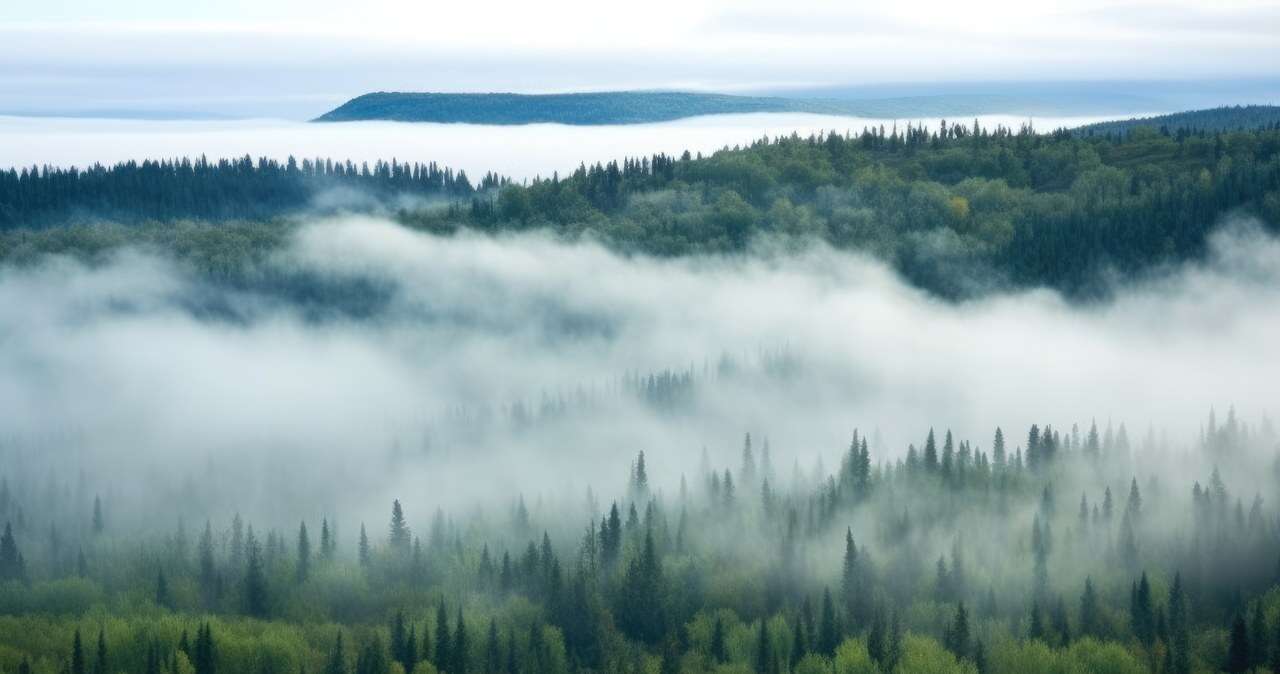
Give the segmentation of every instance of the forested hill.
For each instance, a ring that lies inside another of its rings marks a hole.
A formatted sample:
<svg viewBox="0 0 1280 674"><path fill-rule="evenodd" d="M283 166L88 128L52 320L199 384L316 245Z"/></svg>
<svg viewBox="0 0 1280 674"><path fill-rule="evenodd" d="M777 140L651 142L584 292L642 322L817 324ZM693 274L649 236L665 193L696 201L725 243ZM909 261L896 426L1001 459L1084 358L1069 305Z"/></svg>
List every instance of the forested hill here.
<svg viewBox="0 0 1280 674"><path fill-rule="evenodd" d="M1103 122L1082 126L1075 130L1078 135L1099 135L1127 133L1139 128L1149 128L1168 133L1209 131L1213 132L1224 131L1275 128L1280 124L1280 105L1248 105L1244 106L1229 106L1204 110L1189 111L1149 117Z"/></svg>
<svg viewBox="0 0 1280 674"><path fill-rule="evenodd" d="M121 244L149 240L197 260L214 260L223 274L259 253L238 237L249 231L257 246L283 237L261 235L272 223L176 230L170 223L186 219L223 223L315 212L321 194L359 194L348 209L389 211L405 224L432 232L548 230L569 240L585 235L621 251L664 256L746 252L758 241L822 240L838 248L863 251L888 262L915 284L949 298L973 295L995 287L1050 286L1078 296L1103 292L1116 271L1126 275L1203 256L1210 233L1230 215L1252 215L1274 232L1280 224L1280 128L1240 131L1077 136L1068 130L1048 134L947 124L940 132L911 127L866 129L862 134L766 139L704 157L659 155L581 167L570 174L517 186L491 174L476 182L433 164L377 163L372 166L322 160L131 163L85 170L37 169L0 172L0 260L31 260L48 251L87 255ZM67 227L106 220L149 227Z"/></svg>
<svg viewBox="0 0 1280 674"><path fill-rule="evenodd" d="M756 97L684 92L611 92L528 95L508 93L419 93L379 92L359 96L317 118L319 122L374 120L417 122L505 124L556 123L579 125L622 124L666 121L700 115L734 113L816 111L817 106L804 101L772 97Z"/></svg>
<svg viewBox="0 0 1280 674"><path fill-rule="evenodd" d="M908 119L954 115L965 116L998 113L1021 114L1044 109L1042 105L1027 97L975 94L956 94L855 99L772 97L685 92L643 92L631 91L532 95L505 93L421 93L377 92L356 97L313 121L324 122L379 120L407 122L462 123L513 125L539 123L586 125L653 123L711 114L795 112L886 119Z"/></svg>

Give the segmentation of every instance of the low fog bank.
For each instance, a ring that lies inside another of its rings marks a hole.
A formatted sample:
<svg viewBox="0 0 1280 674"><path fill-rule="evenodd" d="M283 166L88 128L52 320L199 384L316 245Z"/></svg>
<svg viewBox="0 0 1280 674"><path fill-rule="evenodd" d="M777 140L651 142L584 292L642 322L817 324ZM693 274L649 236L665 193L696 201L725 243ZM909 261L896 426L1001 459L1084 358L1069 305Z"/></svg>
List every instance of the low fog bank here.
<svg viewBox="0 0 1280 674"><path fill-rule="evenodd" d="M897 459L935 427L988 450L995 426L1003 426L1012 452L1031 424L1125 426L1136 448L1150 432L1165 454L1190 450L1212 405L1224 419L1228 404L1249 424L1263 425L1279 393L1280 243L1242 221L1216 235L1209 260L1118 291L1107 304L1077 306L1048 291L1019 292L955 305L937 300L903 282L879 262L816 245L801 252L763 251L751 258L626 259L590 243L567 245L540 235L431 237L373 218L340 218L309 223L268 266L342 287L378 287L381 304L366 317L316 318L271 298L209 285L166 260L135 250L93 268L60 258L35 268L0 270L0 474L19 490L54 489L57 481L96 485L116 520L170 527L174 518L240 511L250 519L284 524L340 512L349 535L354 516L381 523L391 498L400 498L412 514L528 499L581 503L588 487L606 495L624 489L630 459L644 450L654 486L669 493L697 473L704 446L714 465L735 465L745 431L767 440L780 475L836 463L855 427L874 437L872 461ZM1173 469L1201 476L1201 460L1174 462ZM91 467L77 476L58 471L70 464Z"/></svg>

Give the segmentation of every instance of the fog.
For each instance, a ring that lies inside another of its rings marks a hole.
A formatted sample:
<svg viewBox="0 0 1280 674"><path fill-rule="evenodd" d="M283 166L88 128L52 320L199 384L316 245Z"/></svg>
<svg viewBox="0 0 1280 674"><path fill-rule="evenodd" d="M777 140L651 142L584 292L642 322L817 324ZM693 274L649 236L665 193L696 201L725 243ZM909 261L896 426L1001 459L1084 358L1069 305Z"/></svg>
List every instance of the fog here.
<svg viewBox="0 0 1280 674"><path fill-rule="evenodd" d="M369 309L361 314L305 312L280 298L210 284L167 260L133 249L93 268L66 259L0 272L0 447L10 477L78 463L109 497L116 521L171 527L174 519L242 512L255 521L287 523L324 511L381 522L391 498L401 498L412 513L546 499L579 503L587 491L619 493L636 452L646 451L654 487L669 493L697 471L704 446L715 464L735 463L745 432L768 439L779 474L790 475L793 461L808 475L818 460L834 465L855 427L874 437L872 461L895 460L935 426L988 450L994 427L1004 427L1011 451L1028 425L1049 422L1058 428L1125 423L1135 440L1152 430L1168 438L1164 452L1189 450L1212 405L1258 425L1279 394L1280 244L1245 222L1229 223L1214 240L1210 260L1124 288L1105 304L1075 305L1046 290L1001 294L960 304L942 302L904 283L878 261L814 245L799 251L761 248L755 256L666 260L619 256L591 243L562 243L540 235L436 237L371 218L346 217L305 223L269 268L368 291ZM646 401L630 383L633 376L668 370L691 377L667 399ZM1173 470L1207 471L1198 460L1173 466ZM1246 475L1235 482L1252 494Z"/></svg>
<svg viewBox="0 0 1280 674"><path fill-rule="evenodd" d="M894 120L800 114L747 114L706 116L665 123L612 126L569 126L553 124L514 126L378 122L363 122L315 124L277 120L217 121L175 121L0 117L0 168L42 165L85 167L96 163L206 155L211 159L249 156L347 159L371 162L393 158L413 162L435 161L444 166L465 170L473 179L490 170L517 180L570 172L581 164L614 160L626 156L647 156L662 152L677 155L684 151L707 153L767 136L798 134L805 136L825 131L856 132L871 126L893 126ZM978 118L983 127L1019 127L1027 122L1042 130L1086 124L1106 119L1101 117L1024 117L993 115ZM909 122L937 127L938 119L898 120L900 127Z"/></svg>

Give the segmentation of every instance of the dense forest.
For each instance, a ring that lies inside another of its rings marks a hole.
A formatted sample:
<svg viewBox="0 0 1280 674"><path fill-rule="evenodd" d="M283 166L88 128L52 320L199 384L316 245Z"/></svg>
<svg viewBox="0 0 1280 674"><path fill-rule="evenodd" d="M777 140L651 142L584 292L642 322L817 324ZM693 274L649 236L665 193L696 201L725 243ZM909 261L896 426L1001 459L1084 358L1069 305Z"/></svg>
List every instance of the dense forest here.
<svg viewBox="0 0 1280 674"><path fill-rule="evenodd" d="M933 131L913 126L867 129L860 133L767 139L705 156L653 156L588 167L518 185L490 173L475 185L466 175L433 165L382 161L371 166L324 160L157 161L86 169L31 168L0 173L0 258L16 262L50 252L91 255L125 242L158 243L199 260L218 260L219 273L234 273L259 252L243 245L245 230L290 226L278 218L333 210L392 211L402 223L439 233L465 228L493 232L545 229L567 238L590 237L623 252L668 256L704 253L733 253L778 242L825 241L840 249L863 251L888 262L916 284L948 297L964 297L996 287L1050 286L1080 297L1107 293L1108 278L1139 276L1163 265L1201 258L1210 232L1233 215L1255 216L1268 228L1280 226L1280 133L1274 122L1257 129L1218 132L1141 128L1125 133L1050 133L950 124ZM254 240L276 240L276 234L257 232Z"/></svg>
<svg viewBox="0 0 1280 674"><path fill-rule="evenodd" d="M1174 130L1215 132L1264 128L1280 122L1280 106L1268 105L1237 105L1208 110L1183 112L1147 117L1101 122L1080 127L1075 130L1077 134L1086 135L1127 133L1141 127L1157 129L1164 133Z"/></svg>
<svg viewBox="0 0 1280 674"><path fill-rule="evenodd" d="M1197 438L1171 439L1153 429L1134 434L1124 424L1046 425L974 440L928 428L907 448L880 448L879 433L855 432L832 470L749 433L717 462L703 448L698 467L669 485L649 479L654 466L643 450L617 468L619 491L509 493L504 502L418 513L390 501L383 521L363 521L319 507L304 521L247 520L219 496L221 471L204 471L169 515L136 517L151 506L68 462L69 455L7 445L0 494L0 672L321 672L325 673L780 672L1280 672L1280 517L1269 499L1280 483L1277 436L1269 421L1250 426L1230 411L1222 420L1211 413ZM686 377L634 376L624 390L676 413Z"/></svg>
<svg viewBox="0 0 1280 674"><path fill-rule="evenodd" d="M30 674L531 674L582 673L935 674L1280 672L1280 435L1264 411L1275 396L1274 338L1280 219L1280 127L1214 131L1163 127L1079 134L949 124L767 139L710 154L632 158L518 184L491 173L477 180L433 163L176 159L77 169L38 168L0 172L0 672ZM1207 405L1230 394L1250 412ZM1262 223L1213 236L1234 218ZM1162 284L1123 283L1170 269Z"/></svg>

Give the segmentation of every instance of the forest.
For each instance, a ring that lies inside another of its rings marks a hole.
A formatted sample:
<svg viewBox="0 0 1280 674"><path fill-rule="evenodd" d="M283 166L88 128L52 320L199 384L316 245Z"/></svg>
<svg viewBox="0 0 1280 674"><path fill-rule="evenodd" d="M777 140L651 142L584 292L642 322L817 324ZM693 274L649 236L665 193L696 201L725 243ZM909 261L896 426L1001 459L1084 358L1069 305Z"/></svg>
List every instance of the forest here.
<svg viewBox="0 0 1280 674"><path fill-rule="evenodd" d="M125 515L133 500L52 454L7 452L1 496L0 670L7 672L320 672L324 673L743 672L1272 672L1280 670L1280 518L1269 500L1280 481L1276 431L1268 420L1251 426L1230 410L1221 420L1213 411L1187 443L1120 424L1046 425L973 439L930 427L902 453L879 450L880 436L855 430L834 467L802 466L798 457L749 432L722 463L702 452L699 467L671 484L653 480L653 463L643 451L617 466L619 488L546 498L518 493L478 508L413 513L392 499L380 520L362 521L322 509L300 522L252 521L218 498L220 472L212 471L187 488L188 500L219 505L199 519L158 526ZM625 392L677 413L688 379L648 375L629 379Z"/></svg>
<svg viewBox="0 0 1280 674"><path fill-rule="evenodd" d="M176 159L74 169L38 168L0 172L0 674L496 674L617 673L915 674L1280 672L1280 439L1267 408L1279 397L1280 127L1216 130L1147 127L1094 134L953 124L766 139L706 155L650 155L517 184L492 172L477 180L433 163Z"/></svg>
<svg viewBox="0 0 1280 674"><path fill-rule="evenodd" d="M908 125L818 136L772 138L702 156L655 155L587 167L518 185L491 173L477 182L434 164L379 162L372 166L323 159L279 162L264 159L151 161L85 169L33 168L0 173L0 259L16 262L59 251L89 259L124 242L159 244L201 264L216 258L218 274L241 274L258 250L243 243L246 230L275 230L300 215L340 211L391 213L403 224L434 233L548 231L567 240L598 240L620 252L667 256L725 254L818 241L882 259L918 286L950 298L973 297L995 289L1047 286L1080 298L1106 296L1113 278L1140 278L1174 264L1204 259L1210 234L1226 219L1239 215L1255 217L1273 232L1280 223L1280 131L1274 119L1240 130L1207 131L1186 126L1085 133L1062 130L1051 133L946 123L936 130ZM253 231L254 241L280 239L270 232ZM1212 109L1195 114L1207 119L1229 113Z"/></svg>

